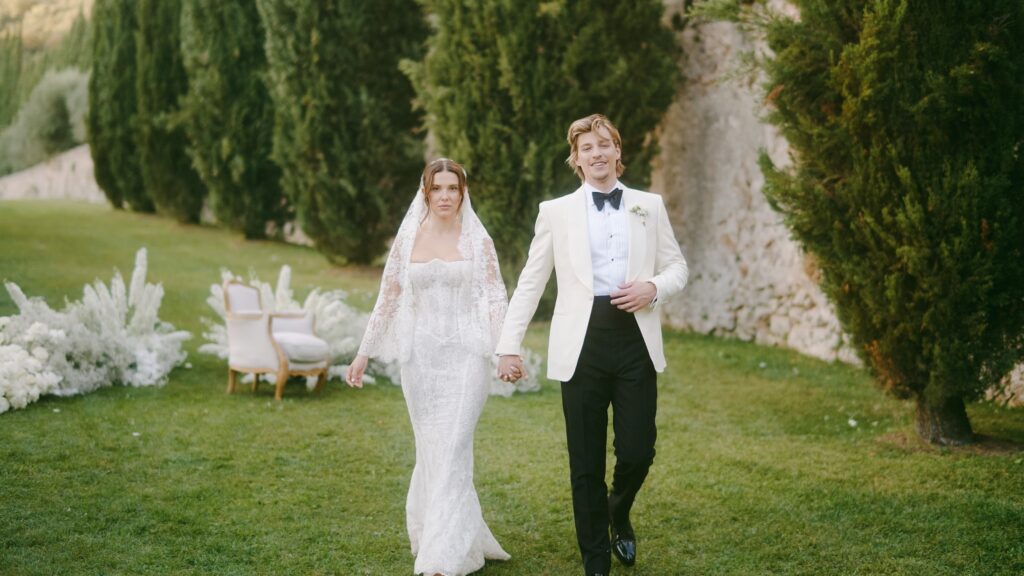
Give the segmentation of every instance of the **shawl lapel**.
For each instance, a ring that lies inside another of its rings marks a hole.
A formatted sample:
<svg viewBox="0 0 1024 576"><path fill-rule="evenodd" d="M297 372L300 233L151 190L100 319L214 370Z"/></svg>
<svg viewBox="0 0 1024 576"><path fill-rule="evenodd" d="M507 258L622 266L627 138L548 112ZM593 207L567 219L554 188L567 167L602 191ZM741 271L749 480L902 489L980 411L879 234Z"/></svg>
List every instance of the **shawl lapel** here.
<svg viewBox="0 0 1024 576"><path fill-rule="evenodd" d="M569 199L565 216L569 243L570 259L574 273L584 285L593 290L593 276L589 234L587 196L582 185Z"/></svg>
<svg viewBox="0 0 1024 576"><path fill-rule="evenodd" d="M626 217L628 221L629 235L629 245L626 278L627 282L635 281L641 271L646 253L646 218L629 211L636 207L640 211L644 211L645 207L640 201L640 194L629 188L624 188L622 209L626 210Z"/></svg>

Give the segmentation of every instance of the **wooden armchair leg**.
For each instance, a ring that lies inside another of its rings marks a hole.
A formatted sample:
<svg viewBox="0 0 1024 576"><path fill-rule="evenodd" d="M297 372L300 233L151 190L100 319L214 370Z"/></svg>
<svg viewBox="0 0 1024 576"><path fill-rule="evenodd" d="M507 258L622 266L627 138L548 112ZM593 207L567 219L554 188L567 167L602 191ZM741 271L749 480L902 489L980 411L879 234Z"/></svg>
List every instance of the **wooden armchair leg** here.
<svg viewBox="0 0 1024 576"><path fill-rule="evenodd" d="M260 377L260 373L253 373L253 380L251 386L251 390L254 394L256 391L259 383Z"/></svg>
<svg viewBox="0 0 1024 576"><path fill-rule="evenodd" d="M236 378L237 376L235 371L229 367L228 370L228 380L227 393L230 394L234 392L236 387Z"/></svg>
<svg viewBox="0 0 1024 576"><path fill-rule="evenodd" d="M282 399L284 387L286 382L288 378L288 372L284 370L277 372L276 390L275 393L275 400L279 401Z"/></svg>
<svg viewBox="0 0 1024 576"><path fill-rule="evenodd" d="M314 389L315 392L319 392L322 390L323 386L326 381L327 377L327 371L325 370L319 374L316 385Z"/></svg>

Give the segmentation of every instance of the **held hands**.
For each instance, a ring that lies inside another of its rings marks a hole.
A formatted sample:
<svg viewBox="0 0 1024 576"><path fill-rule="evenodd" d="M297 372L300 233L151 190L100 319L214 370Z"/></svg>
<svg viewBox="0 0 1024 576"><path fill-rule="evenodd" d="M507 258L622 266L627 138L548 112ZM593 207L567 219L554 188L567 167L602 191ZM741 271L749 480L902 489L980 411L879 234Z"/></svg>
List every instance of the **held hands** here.
<svg viewBox="0 0 1024 576"><path fill-rule="evenodd" d="M368 363L368 357L364 355L357 355L350 365L349 365L346 377L346 381L350 387L358 388L362 388L362 379Z"/></svg>
<svg viewBox="0 0 1024 576"><path fill-rule="evenodd" d="M657 288L651 281L640 281L638 282L627 282L619 285L617 290L611 293L611 304L626 312L633 313L650 305L653 300L657 297Z"/></svg>
<svg viewBox="0 0 1024 576"><path fill-rule="evenodd" d="M503 355L500 356L497 374L502 381L513 383L527 376L521 356L516 355Z"/></svg>

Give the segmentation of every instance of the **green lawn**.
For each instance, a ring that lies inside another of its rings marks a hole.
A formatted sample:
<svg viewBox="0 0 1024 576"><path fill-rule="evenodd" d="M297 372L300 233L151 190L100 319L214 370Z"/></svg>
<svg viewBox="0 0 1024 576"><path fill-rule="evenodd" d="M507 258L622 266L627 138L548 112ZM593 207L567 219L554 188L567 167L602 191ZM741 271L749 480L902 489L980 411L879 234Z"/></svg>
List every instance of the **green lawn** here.
<svg viewBox="0 0 1024 576"><path fill-rule="evenodd" d="M160 317L196 335L187 345L192 368L175 370L167 387L156 389L109 388L73 399L48 398L0 417L0 574L411 574L412 565L404 525L405 492L413 461L412 435L400 389L383 383L357 392L332 381L319 396L291 384L282 403L273 402L271 387L225 395L226 367L222 361L196 354L207 292L223 266L273 282L280 264L292 265L295 294L301 299L310 287L346 288L362 308L371 305L379 269L332 268L312 250L274 243L247 242L215 228L182 226L161 218L122 213L95 206L37 202L0 202L0 275L56 306L65 297L78 298L84 282L109 279L115 266L129 276L137 247L149 248L149 281L163 283L167 293ZM980 448L941 450L922 446L913 438L911 405L884 397L861 370L817 361L784 350L669 331L665 336L670 368L660 378L658 458L633 513L639 540L639 565L627 572L639 576L695 574L917 575L1024 574L1024 412L982 404L968 407L977 432L993 439ZM513 560L486 566L482 575L571 575L580 573L573 528L558 384L545 382L540 394L490 399L476 435L476 482L487 521ZM529 345L544 350L545 325L537 324L529 335ZM0 294L0 316L15 312L6 292Z"/></svg>

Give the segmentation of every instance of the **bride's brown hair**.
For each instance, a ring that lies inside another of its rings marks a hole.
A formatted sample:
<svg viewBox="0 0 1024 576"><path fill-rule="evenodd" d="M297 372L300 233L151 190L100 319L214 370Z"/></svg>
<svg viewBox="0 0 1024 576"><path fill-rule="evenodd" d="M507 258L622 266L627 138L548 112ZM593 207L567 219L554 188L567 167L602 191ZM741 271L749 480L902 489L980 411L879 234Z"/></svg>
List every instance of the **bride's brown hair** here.
<svg viewBox="0 0 1024 576"><path fill-rule="evenodd" d="M424 196L424 201L429 204L429 196L436 174L444 172L449 172L453 173L457 176L460 195L464 196L466 191L467 181L466 171L462 166L454 161L447 158L440 158L434 160L427 164L421 177L421 184Z"/></svg>

